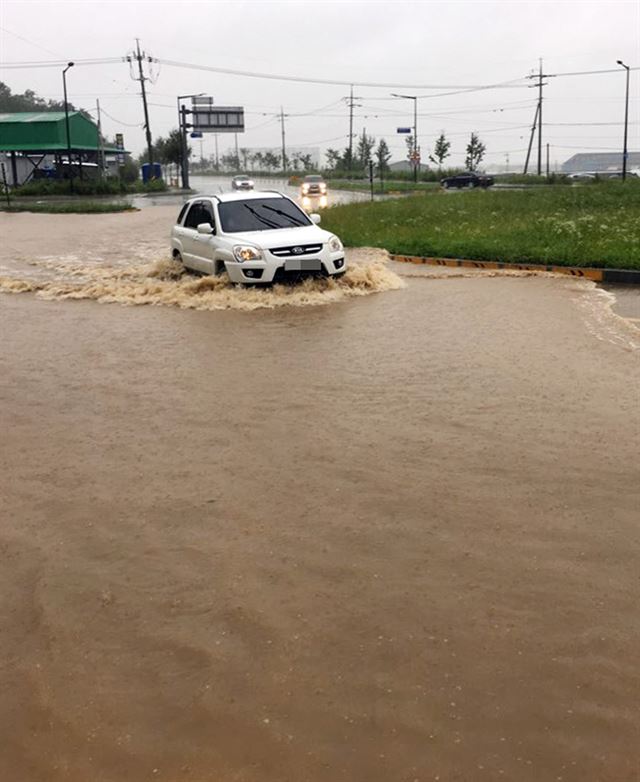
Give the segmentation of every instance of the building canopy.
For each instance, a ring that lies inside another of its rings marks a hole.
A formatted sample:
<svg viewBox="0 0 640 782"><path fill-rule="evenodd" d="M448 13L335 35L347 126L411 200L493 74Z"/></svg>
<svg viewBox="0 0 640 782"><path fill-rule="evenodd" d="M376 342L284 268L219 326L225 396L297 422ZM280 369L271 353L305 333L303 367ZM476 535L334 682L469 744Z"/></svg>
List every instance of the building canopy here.
<svg viewBox="0 0 640 782"><path fill-rule="evenodd" d="M65 117L65 112L41 112L0 113L0 152L21 152L27 154L37 153L41 154L66 152L68 148ZM97 125L80 112L69 112L70 145L73 152L100 151L98 129ZM114 154L123 151L112 147L102 147L103 152Z"/></svg>

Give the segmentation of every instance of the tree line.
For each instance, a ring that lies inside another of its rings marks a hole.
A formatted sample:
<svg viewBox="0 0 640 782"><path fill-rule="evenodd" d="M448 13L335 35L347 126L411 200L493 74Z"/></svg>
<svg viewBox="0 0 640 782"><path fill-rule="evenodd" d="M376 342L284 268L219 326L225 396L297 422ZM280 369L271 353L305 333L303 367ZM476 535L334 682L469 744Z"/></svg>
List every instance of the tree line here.
<svg viewBox="0 0 640 782"><path fill-rule="evenodd" d="M376 139L363 132L358 141L355 151L350 147L346 147L342 152L337 149L329 148L325 153L327 168L332 171L339 172L350 172L365 169L374 161L379 175L386 173L389 169L388 163L391 157L388 145L384 138L380 139L376 147ZM486 147L477 134L473 131L466 147L465 168L470 171L476 171L485 157ZM433 151L428 155L428 160L439 170L443 169L445 161L451 154L451 144L443 130L434 143ZM406 158L411 163L414 150L414 136L404 136L407 149Z"/></svg>

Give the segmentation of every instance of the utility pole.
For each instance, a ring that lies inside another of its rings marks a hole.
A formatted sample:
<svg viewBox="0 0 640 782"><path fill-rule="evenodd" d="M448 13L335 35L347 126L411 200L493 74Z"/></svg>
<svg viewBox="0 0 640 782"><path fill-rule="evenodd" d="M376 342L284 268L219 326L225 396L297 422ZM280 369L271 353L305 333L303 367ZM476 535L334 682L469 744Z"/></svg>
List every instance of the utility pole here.
<svg viewBox="0 0 640 782"><path fill-rule="evenodd" d="M537 126L538 117L539 111L539 103L536 106L536 111L533 124L531 129L531 133L523 173L526 174L528 173L528 168L532 146L535 133Z"/></svg>
<svg viewBox="0 0 640 782"><path fill-rule="evenodd" d="M66 73L70 68L74 66L74 62L69 62L62 72L65 111L66 136L68 160L69 188L73 194L73 174L71 158L71 153L72 147L71 142L69 116L66 82ZM17 180L15 164L15 153L12 152L12 162L14 185L17 184Z"/></svg>
<svg viewBox="0 0 640 782"><path fill-rule="evenodd" d="M629 99L629 82L630 66L627 66L622 60L616 60L617 64L626 69L626 83L625 106L624 131L623 154L622 180L626 181L628 152L627 142L628 138L628 121Z"/></svg>
<svg viewBox="0 0 640 782"><path fill-rule="evenodd" d="M219 172L219 157L218 138L218 134L216 133L214 134L215 146L215 162L216 172Z"/></svg>
<svg viewBox="0 0 640 782"><path fill-rule="evenodd" d="M543 101L542 92L543 83L542 78L542 58L539 59L539 79L538 84L539 90L538 103L539 107L538 118L538 150L537 173L539 177L542 171L541 167L542 163L542 99Z"/></svg>
<svg viewBox="0 0 640 782"><path fill-rule="evenodd" d="M285 125L284 120L285 116L283 112L283 107L281 106L280 118L281 122L282 153L282 165L283 175L287 176L286 175L286 158L285 135Z"/></svg>
<svg viewBox="0 0 640 782"><path fill-rule="evenodd" d="M531 147L534 133L537 125L538 134L537 175L542 176L542 108L543 96L542 87L549 83L542 81L550 75L543 74L542 63L542 58L539 61L539 71L537 76L530 76L527 78L537 78L537 83L529 86L538 87L538 97L534 125L532 129L532 134L524 173L527 173L528 164L529 160Z"/></svg>
<svg viewBox="0 0 640 782"><path fill-rule="evenodd" d="M100 176L102 179L104 176L104 148L101 130L101 116L99 99L96 99L97 124L98 144L98 161Z"/></svg>
<svg viewBox="0 0 640 782"><path fill-rule="evenodd" d="M549 157L549 152L550 146L548 142L546 145L546 176L548 180L550 174Z"/></svg>
<svg viewBox="0 0 640 782"><path fill-rule="evenodd" d="M353 85L351 85L349 97L343 99L347 101L349 109L349 133L348 156L348 161L349 169L351 169L353 164L353 140L354 136L353 131L353 109L361 105L354 102L362 98L353 95Z"/></svg>
<svg viewBox="0 0 640 782"><path fill-rule="evenodd" d="M350 88L349 107L349 168L353 167L352 166L353 156L353 109L354 105L353 90L353 84Z"/></svg>
<svg viewBox="0 0 640 782"><path fill-rule="evenodd" d="M234 134L235 140L235 156L238 172L240 169L239 149L238 144L238 134L236 133Z"/></svg>
<svg viewBox="0 0 640 782"><path fill-rule="evenodd" d="M144 75L142 63L144 59L148 59L144 53L140 51L140 46L139 39L136 37L136 51L132 56L126 57L130 64L132 58L137 61L138 67L138 77L132 77L135 81L139 81L141 86L141 92L143 103L148 159L149 164L153 163L152 139L151 135L146 94L145 81L149 79Z"/></svg>

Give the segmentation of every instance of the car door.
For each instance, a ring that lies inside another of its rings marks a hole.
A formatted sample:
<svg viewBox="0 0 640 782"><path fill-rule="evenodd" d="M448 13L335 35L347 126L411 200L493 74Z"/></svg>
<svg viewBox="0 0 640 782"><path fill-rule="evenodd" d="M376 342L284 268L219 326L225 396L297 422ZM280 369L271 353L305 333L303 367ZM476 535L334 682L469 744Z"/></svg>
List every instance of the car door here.
<svg viewBox="0 0 640 782"><path fill-rule="evenodd" d="M205 223L209 223L213 228L214 234L201 234L197 233L197 224L195 234L192 245L192 256L193 268L198 270L207 274L214 274L216 270L215 267L215 253L217 246L216 224L213 206L210 200L204 199L196 203L200 206L197 214L198 224Z"/></svg>
<svg viewBox="0 0 640 782"><path fill-rule="evenodd" d="M191 244L193 236L193 232L186 224L187 216L193 204L186 203L181 210L173 230L172 235L174 240L173 247L180 252L182 259L186 266L190 265Z"/></svg>
<svg viewBox="0 0 640 782"><path fill-rule="evenodd" d="M193 201L184 219L182 228L179 232L179 236L182 246L182 254L183 262L187 267L197 269L195 254L196 250L197 225L203 222L201 205L201 201Z"/></svg>

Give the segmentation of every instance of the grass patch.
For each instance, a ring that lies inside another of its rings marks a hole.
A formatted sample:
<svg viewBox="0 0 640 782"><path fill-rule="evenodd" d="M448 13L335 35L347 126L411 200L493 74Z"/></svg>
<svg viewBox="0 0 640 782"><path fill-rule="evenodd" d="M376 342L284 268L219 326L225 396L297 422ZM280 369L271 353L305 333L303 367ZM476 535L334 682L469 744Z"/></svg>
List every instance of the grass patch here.
<svg viewBox="0 0 640 782"><path fill-rule="evenodd" d="M96 213L111 213L127 211L137 211L136 208L127 203L81 201L79 200L74 202L52 202L24 204L18 204L12 203L10 207L5 204L0 205L0 211L15 213L20 212L49 213L56 214L81 213L93 214Z"/></svg>
<svg viewBox="0 0 640 782"><path fill-rule="evenodd" d="M399 200L334 206L323 213L323 227L339 235L347 246L380 246L393 253L507 262L617 268L640 269L640 181L602 183L583 187L541 187L520 191L479 190L415 195Z"/></svg>

